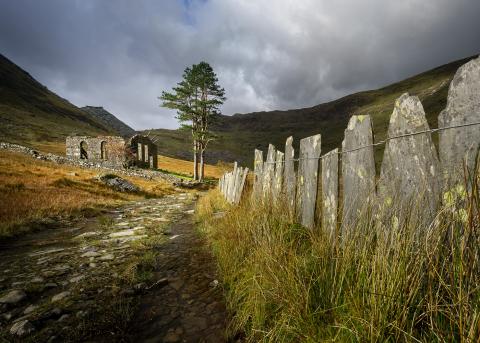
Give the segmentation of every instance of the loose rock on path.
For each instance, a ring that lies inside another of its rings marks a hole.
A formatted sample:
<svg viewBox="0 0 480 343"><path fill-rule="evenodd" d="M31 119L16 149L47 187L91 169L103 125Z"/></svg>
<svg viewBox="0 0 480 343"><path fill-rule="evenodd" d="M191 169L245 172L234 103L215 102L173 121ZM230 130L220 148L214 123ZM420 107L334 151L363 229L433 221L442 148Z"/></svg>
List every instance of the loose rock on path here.
<svg viewBox="0 0 480 343"><path fill-rule="evenodd" d="M225 342L225 330L227 315L223 300L222 290L217 279L216 271L212 262L212 257L207 250L203 241L195 231L191 220L188 217L173 224L170 228L169 242L159 247L160 261L155 271L155 279L166 280L163 287L159 286L157 291L148 294L142 298L142 303L136 317L134 337L136 342ZM193 213L190 209L187 213Z"/></svg>
<svg viewBox="0 0 480 343"><path fill-rule="evenodd" d="M224 342L225 322L227 317L213 262L202 240L195 231L192 221L194 196L187 193L179 193L161 198L133 202L89 218L80 218L55 224L55 229L46 230L0 244L0 341L47 342L81 341L98 342L130 341L143 342Z"/></svg>

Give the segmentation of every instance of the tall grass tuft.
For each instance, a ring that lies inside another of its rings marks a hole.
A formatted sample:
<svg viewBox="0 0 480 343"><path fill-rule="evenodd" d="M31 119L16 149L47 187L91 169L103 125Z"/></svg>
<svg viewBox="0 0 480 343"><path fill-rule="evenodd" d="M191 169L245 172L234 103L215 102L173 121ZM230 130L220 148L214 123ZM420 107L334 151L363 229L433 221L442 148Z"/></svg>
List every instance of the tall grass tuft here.
<svg viewBox="0 0 480 343"><path fill-rule="evenodd" d="M285 203L275 206L270 202L261 203L249 201L247 196L240 206L233 208L224 203L218 190L212 191L198 202L197 214L201 228L208 238L217 259L229 307L234 315L230 330L231 335L242 332L250 342L320 342L324 341L349 342L480 342L480 210L479 174L469 175L469 187L458 186L446 193L443 206L432 223L420 227L411 220L390 221L378 220L375 213L365 213L337 239L333 240L320 226L311 231L293 222ZM228 211L224 217L212 215L219 210Z"/></svg>

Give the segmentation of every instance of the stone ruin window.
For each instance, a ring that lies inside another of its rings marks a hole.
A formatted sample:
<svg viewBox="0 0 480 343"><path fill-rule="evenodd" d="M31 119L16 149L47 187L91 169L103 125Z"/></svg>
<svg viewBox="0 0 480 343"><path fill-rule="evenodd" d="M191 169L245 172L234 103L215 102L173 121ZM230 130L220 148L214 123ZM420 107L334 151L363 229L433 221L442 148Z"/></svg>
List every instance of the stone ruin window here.
<svg viewBox="0 0 480 343"><path fill-rule="evenodd" d="M107 160L107 158L106 143L107 142L103 141L102 140L100 148L101 158L103 160Z"/></svg>
<svg viewBox="0 0 480 343"><path fill-rule="evenodd" d="M144 157L143 161L146 162L150 161L149 160L149 151L148 147L149 149L148 145L144 145Z"/></svg>
<svg viewBox="0 0 480 343"><path fill-rule="evenodd" d="M137 145L138 149L137 147L137 157L139 161L142 161L143 156L142 149L142 145L143 144L139 143Z"/></svg>
<svg viewBox="0 0 480 343"><path fill-rule="evenodd" d="M80 144L80 159L88 159L88 146L86 142L84 141L83 140Z"/></svg>

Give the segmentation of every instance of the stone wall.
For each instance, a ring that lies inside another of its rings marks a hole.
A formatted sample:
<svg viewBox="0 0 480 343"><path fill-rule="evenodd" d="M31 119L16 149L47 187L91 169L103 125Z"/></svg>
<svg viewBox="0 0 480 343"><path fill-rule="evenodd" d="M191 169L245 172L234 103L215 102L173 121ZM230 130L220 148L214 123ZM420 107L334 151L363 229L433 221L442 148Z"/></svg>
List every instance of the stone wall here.
<svg viewBox="0 0 480 343"><path fill-rule="evenodd" d="M139 135L135 135L127 141L128 151L129 156L127 157L130 161L130 163L139 167L148 168L157 168L158 164L157 160L158 156L157 147L148 137Z"/></svg>
<svg viewBox="0 0 480 343"><path fill-rule="evenodd" d="M100 136L96 137L82 136L70 136L66 138L66 156L70 158L97 161L105 161L112 165L122 166L126 162L125 145L125 141L122 137L112 136ZM84 150L85 154L82 154L82 149Z"/></svg>
<svg viewBox="0 0 480 343"><path fill-rule="evenodd" d="M8 150L13 152L27 154L39 160L48 161L58 164L65 164L74 166L102 171L117 173L129 176L134 176L149 179L154 179L158 178L173 183L179 182L180 178L173 175L158 171L159 170L152 170L133 168L125 168L122 166L117 166L112 164L107 161L97 160L98 161L80 159L71 157L65 157L49 153L45 154L31 148L16 144L4 142L0 142L0 149Z"/></svg>
<svg viewBox="0 0 480 343"><path fill-rule="evenodd" d="M66 156L72 159L98 161L115 166L121 166L125 165L156 169L158 167L157 160L157 146L147 137L139 135L135 135L127 141L118 136L100 136L96 137L84 136L69 136L66 140Z"/></svg>

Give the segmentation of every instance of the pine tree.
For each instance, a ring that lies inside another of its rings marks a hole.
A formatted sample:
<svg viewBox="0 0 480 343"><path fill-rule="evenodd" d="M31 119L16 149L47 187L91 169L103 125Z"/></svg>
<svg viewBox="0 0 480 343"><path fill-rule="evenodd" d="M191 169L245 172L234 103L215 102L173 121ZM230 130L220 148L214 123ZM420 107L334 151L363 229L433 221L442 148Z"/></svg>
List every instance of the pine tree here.
<svg viewBox="0 0 480 343"><path fill-rule="evenodd" d="M173 88L171 93L163 91L160 97L163 107L177 110L177 118L181 124L181 128L190 130L192 135L194 160L194 180L198 180L202 181L204 177L204 154L209 142L215 138L214 134L210 129L211 123L220 115L219 108L226 99L224 89L219 86L218 79L211 66L205 62L202 62L186 68L183 74L183 79ZM200 162L200 170L198 167L198 162Z"/></svg>

